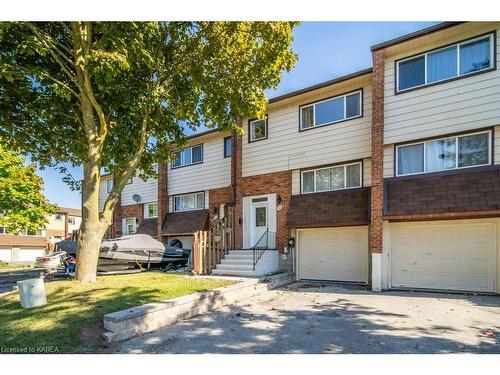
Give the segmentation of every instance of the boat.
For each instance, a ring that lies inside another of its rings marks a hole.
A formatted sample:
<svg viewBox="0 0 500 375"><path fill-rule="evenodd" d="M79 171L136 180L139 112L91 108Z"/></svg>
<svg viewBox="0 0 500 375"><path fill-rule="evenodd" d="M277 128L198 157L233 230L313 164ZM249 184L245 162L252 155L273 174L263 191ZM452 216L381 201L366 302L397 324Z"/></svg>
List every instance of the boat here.
<svg viewBox="0 0 500 375"><path fill-rule="evenodd" d="M141 268L148 268L154 265L164 265L170 268L178 268L187 265L191 250L182 248L182 244L179 240L172 241L168 246L150 236L145 234L133 234L123 236L118 238L103 240L101 245L97 270L101 272L124 270L138 267Z"/></svg>

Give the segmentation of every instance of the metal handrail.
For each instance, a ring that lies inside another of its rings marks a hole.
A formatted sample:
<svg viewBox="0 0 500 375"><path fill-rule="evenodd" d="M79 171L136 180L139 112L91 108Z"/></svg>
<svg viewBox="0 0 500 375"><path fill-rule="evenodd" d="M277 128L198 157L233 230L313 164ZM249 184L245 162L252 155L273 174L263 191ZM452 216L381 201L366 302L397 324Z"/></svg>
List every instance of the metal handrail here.
<svg viewBox="0 0 500 375"><path fill-rule="evenodd" d="M272 232L270 232L268 228L266 230L257 242L252 248L253 256L253 269L255 272L255 267L258 262L266 250L269 249L270 236L275 238L276 233Z"/></svg>

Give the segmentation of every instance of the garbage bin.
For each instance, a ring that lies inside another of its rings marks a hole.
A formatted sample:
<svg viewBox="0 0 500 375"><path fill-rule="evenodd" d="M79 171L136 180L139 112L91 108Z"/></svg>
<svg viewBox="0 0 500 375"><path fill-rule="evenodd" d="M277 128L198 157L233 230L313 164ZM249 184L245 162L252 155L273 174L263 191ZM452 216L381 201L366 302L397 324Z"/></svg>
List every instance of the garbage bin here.
<svg viewBox="0 0 500 375"><path fill-rule="evenodd" d="M23 308L27 308L39 306L47 304L44 282L43 278L34 278L32 279L28 279L17 282L19 294L21 305Z"/></svg>

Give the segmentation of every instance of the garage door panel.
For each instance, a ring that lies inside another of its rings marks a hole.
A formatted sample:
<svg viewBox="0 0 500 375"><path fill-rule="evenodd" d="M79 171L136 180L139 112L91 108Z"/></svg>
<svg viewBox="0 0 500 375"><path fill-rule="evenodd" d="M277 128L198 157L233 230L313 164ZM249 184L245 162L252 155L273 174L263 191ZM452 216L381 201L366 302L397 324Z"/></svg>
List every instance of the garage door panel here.
<svg viewBox="0 0 500 375"><path fill-rule="evenodd" d="M20 261L24 261L31 262L36 260L36 257L42 256L46 253L45 252L43 248L20 248L18 254L18 260Z"/></svg>
<svg viewBox="0 0 500 375"><path fill-rule="evenodd" d="M367 227L349 227L347 228L329 228L301 230L298 237L299 247L299 278L304 279L331 280L340 281L367 282L368 272L368 232Z"/></svg>
<svg viewBox="0 0 500 375"><path fill-rule="evenodd" d="M408 287L474 291L494 291L496 249L495 244L495 224L488 222L463 222L435 223L399 223L391 225L391 283L393 287Z"/></svg>
<svg viewBox="0 0 500 375"><path fill-rule="evenodd" d="M11 248L0 248L0 261L6 262L10 262L11 260Z"/></svg>

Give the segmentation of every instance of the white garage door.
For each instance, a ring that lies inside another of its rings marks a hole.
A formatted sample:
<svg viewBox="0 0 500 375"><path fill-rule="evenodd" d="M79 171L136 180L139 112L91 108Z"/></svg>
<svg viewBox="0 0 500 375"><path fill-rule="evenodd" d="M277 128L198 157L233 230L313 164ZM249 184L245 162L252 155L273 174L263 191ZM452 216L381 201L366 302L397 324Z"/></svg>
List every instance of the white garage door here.
<svg viewBox="0 0 500 375"><path fill-rule="evenodd" d="M393 287L403 287L492 292L494 291L496 253L495 244L495 224L489 222L470 221L466 222L437 222L415 223L397 223L391 224L391 283Z"/></svg>
<svg viewBox="0 0 500 375"><path fill-rule="evenodd" d="M365 225L364 226L348 227L313 229L303 229L298 231L298 271L300 279L323 280L358 282L366 283L368 280L368 229Z"/></svg>
<svg viewBox="0 0 500 375"><path fill-rule="evenodd" d="M1 247L0 248L0 261L6 262L10 262L11 260L11 248Z"/></svg>
<svg viewBox="0 0 500 375"><path fill-rule="evenodd" d="M18 254L18 261L35 261L36 257L42 256L46 253L45 252L43 248L20 248Z"/></svg>

